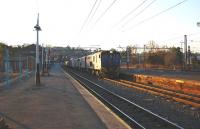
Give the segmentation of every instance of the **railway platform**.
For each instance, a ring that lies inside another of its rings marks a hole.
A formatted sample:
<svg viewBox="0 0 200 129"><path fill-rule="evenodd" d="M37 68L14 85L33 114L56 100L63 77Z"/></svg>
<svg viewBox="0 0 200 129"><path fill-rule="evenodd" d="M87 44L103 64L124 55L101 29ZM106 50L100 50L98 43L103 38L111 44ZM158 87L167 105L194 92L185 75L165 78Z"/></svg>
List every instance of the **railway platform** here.
<svg viewBox="0 0 200 129"><path fill-rule="evenodd" d="M171 71L153 70L141 70L134 69L130 70L124 70L123 73L130 76L131 79L136 82L145 84L149 84L157 86L161 86L161 87L165 88L182 92L190 94L199 95L200 95L200 72L193 72L175 71Z"/></svg>
<svg viewBox="0 0 200 129"><path fill-rule="evenodd" d="M124 71L129 74L147 75L152 76L156 76L168 78L173 78L183 80L189 80L196 81L200 81L200 72L183 71L171 71L167 70L169 71L165 70L155 70L145 69L147 70L141 69L131 69L127 70L123 69L121 70Z"/></svg>
<svg viewBox="0 0 200 129"><path fill-rule="evenodd" d="M32 77L28 80L15 83L6 88L1 88L0 93L0 117L3 117L8 125L13 129L104 129L108 128L123 129L129 128L129 126L127 125L119 118L94 97L69 75L63 71L59 65L57 63L51 67L50 76L41 76L41 86L35 86L34 81L34 77Z"/></svg>

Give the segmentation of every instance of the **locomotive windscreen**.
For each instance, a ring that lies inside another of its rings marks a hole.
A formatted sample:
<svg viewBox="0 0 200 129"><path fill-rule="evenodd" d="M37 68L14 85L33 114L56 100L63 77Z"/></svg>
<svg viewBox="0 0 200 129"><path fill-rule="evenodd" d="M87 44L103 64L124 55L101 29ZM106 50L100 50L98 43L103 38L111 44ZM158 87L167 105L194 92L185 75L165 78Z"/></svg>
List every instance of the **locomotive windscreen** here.
<svg viewBox="0 0 200 129"><path fill-rule="evenodd" d="M118 67L120 64L120 53L115 51L112 52L108 51L104 51L104 53L103 51L101 55L102 67Z"/></svg>

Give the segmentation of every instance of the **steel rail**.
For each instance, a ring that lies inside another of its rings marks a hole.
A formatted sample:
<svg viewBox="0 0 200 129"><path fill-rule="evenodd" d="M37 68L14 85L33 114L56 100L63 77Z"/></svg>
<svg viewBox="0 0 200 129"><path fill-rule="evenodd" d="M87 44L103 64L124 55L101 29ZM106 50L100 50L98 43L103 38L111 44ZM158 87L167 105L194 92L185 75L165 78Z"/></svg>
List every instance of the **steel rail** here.
<svg viewBox="0 0 200 129"><path fill-rule="evenodd" d="M180 129L184 129L184 128L164 118L138 105L123 97L118 95L115 93L106 89L103 87L91 81L86 78L79 75L75 73L72 74L76 76L75 78L83 85L87 87L86 88L93 92L94 93L105 102L111 106L121 114L127 118L125 119L128 119L133 123L137 125L137 128L147 129L145 127L135 120L128 114L127 114L123 111L113 104L111 103L103 97L98 93L92 89L84 83L79 79L83 79L83 80L88 82L93 85L94 85L102 90L104 90L104 93L106 93L106 92L111 95L114 96L122 101L125 101L123 102L128 104L126 105L130 105L134 107L135 108L139 109L139 110L144 112L148 114L149 116L153 117L157 120L159 120L159 121L164 123L164 125L168 125L172 128Z"/></svg>
<svg viewBox="0 0 200 129"><path fill-rule="evenodd" d="M74 74L80 78L75 77L73 76L80 84L84 85L85 88L89 90L89 91L93 93L107 104L112 107L112 108L118 112L124 117L127 117L125 118L129 120L128 121L132 122L134 124L130 124L135 128L142 129L147 129L144 127L135 120L125 113L118 108L107 100L94 90L93 89L89 87L85 84L78 78L86 79L88 81L86 78L81 77L75 73L72 74Z"/></svg>
<svg viewBox="0 0 200 129"><path fill-rule="evenodd" d="M154 89L162 92L162 91L170 94L174 94L178 96L193 100L199 102L200 102L200 97L195 96L183 93L180 93L174 90L164 89L166 88L158 87L159 86L155 87L156 86L150 87L150 86L138 83L128 81L120 79L122 80L119 81L133 85L143 86L146 87Z"/></svg>
<svg viewBox="0 0 200 129"><path fill-rule="evenodd" d="M152 87L147 85L131 82L124 80L117 81L112 79L104 78L105 80L116 83L120 84L127 87L133 88L147 92L157 95L171 99L172 99L179 102L190 105L194 107L200 107L200 99L199 97L191 96L187 94L179 93L176 92L171 90L163 89L156 87Z"/></svg>

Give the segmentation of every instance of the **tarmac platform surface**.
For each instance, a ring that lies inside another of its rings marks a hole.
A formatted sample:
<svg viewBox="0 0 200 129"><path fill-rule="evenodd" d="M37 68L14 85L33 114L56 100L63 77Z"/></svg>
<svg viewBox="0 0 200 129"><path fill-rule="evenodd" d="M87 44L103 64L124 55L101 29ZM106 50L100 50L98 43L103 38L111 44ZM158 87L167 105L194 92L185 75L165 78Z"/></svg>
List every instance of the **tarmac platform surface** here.
<svg viewBox="0 0 200 129"><path fill-rule="evenodd" d="M61 68L58 64L54 64L50 72L50 76L41 76L41 86L37 87L34 83L34 77L32 77L28 80L19 82L11 85L8 87L0 89L0 117L5 118L6 123L13 129L103 129L110 128L121 129L130 128L125 123L114 114L93 96L76 82L71 76L63 72Z"/></svg>

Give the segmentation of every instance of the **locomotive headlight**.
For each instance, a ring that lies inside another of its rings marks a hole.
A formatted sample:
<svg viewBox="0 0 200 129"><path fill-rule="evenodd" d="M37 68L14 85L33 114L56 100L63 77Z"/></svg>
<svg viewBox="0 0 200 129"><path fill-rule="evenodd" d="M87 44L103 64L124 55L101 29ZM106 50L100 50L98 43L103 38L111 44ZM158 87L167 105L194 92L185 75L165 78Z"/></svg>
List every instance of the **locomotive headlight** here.
<svg viewBox="0 0 200 129"><path fill-rule="evenodd" d="M110 51L110 53L113 53L113 51Z"/></svg>

